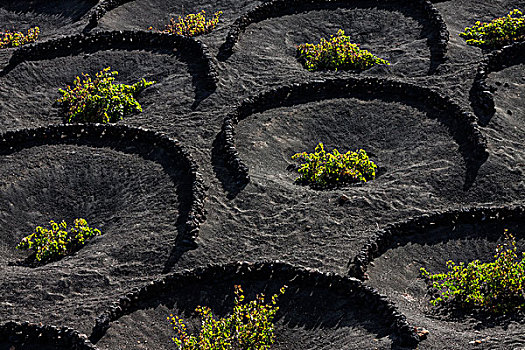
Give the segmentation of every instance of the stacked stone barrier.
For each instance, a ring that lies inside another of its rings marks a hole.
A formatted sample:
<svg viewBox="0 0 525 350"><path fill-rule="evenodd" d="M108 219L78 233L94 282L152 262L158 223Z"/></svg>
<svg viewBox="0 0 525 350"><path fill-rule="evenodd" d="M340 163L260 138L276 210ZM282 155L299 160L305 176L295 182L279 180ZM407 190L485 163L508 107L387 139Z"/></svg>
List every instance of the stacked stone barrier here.
<svg viewBox="0 0 525 350"><path fill-rule="evenodd" d="M515 207L504 207L500 208L486 207L446 211L431 214L427 214L408 219L404 221L392 224L377 232L375 236L368 241L360 251L355 258L351 259L349 263L349 270L348 274L361 280L365 279L367 269L370 262L384 253L390 248L395 237L407 236L419 233L424 230L435 227L466 224L489 223L496 223L508 221L513 221L525 223L525 207L521 206Z"/></svg>
<svg viewBox="0 0 525 350"><path fill-rule="evenodd" d="M260 262L254 263L238 262L224 265L212 264L207 266L172 274L154 281L139 289L135 289L123 296L96 319L96 324L90 338L94 341L101 338L110 327L110 323L140 308L141 301L150 300L157 300L160 295L171 290L176 290L183 284L198 282L204 285L212 285L218 282L222 283L233 282L239 279L254 280L272 280L287 281L302 288L321 288L333 291L345 297L351 298L355 304L365 306L375 311L386 323L390 324L390 329L397 338L400 344L415 346L420 341L414 329L407 321L406 317L399 312L393 303L372 288L364 285L359 279L345 277L332 273L322 273L316 270L294 266L280 262Z"/></svg>
<svg viewBox="0 0 525 350"><path fill-rule="evenodd" d="M50 144L72 144L106 146L110 147L121 144L133 145L135 143L148 146L157 149L162 149L169 158L169 162L178 166L184 173L192 187L184 190L190 192L189 207L185 220L181 237L178 237L178 241L184 244L195 245L195 241L198 235L200 224L205 221L204 202L206 194L206 187L196 164L189 152L182 147L179 141L168 137L160 133L138 128L120 125L86 124L68 124L66 125L53 125L31 129L26 129L10 131L0 134L0 154L10 154L24 148Z"/></svg>
<svg viewBox="0 0 525 350"><path fill-rule="evenodd" d="M41 42L25 45L14 51L9 63L11 69L22 62L49 59L85 52L95 52L100 50L117 49L131 49L140 50L149 49L176 50L186 57L191 56L191 63L200 66L198 78L205 90L215 91L218 77L213 64L213 59L205 45L198 40L174 34L142 31L102 31L104 32L78 34Z"/></svg>
<svg viewBox="0 0 525 350"><path fill-rule="evenodd" d="M376 96L386 96L403 100L415 100L426 107L446 116L449 130L459 142L466 161L479 162L486 160L488 156L487 143L477 124L477 119L473 114L464 111L448 97L443 96L432 89L398 81L367 77L361 78L331 79L302 83L297 83L268 90L256 96L246 98L235 109L232 113L225 118L219 138L227 167L237 182L249 182L249 169L240 157L235 145L235 125L240 121L255 113L261 112L271 109L300 103L318 101L329 98L341 98L364 94Z"/></svg>
<svg viewBox="0 0 525 350"><path fill-rule="evenodd" d="M473 109L480 120L491 119L485 117L494 115L496 111L494 97L495 87L489 86L487 79L490 74L520 63L525 63L525 42L520 42L502 48L502 49L491 52L480 64L477 71L470 93L470 98ZM483 125L487 124L485 121Z"/></svg>
<svg viewBox="0 0 525 350"><path fill-rule="evenodd" d="M225 60L232 55L234 46L238 41L240 36L250 24L256 23L271 18L277 17L283 14L294 13L303 8L321 6L324 4L336 4L338 3L351 5L353 1L349 0L272 0L257 6L253 9L235 20L228 33L225 42L222 46L219 55L220 60ZM440 62L444 60L448 49L449 33L446 24L441 15L430 0L411 0L410 4L423 12L427 21L432 29L428 39L432 56L434 60ZM385 0L373 0L368 3L371 5L385 3ZM404 1L402 4L407 5Z"/></svg>
<svg viewBox="0 0 525 350"><path fill-rule="evenodd" d="M91 12L88 24L85 29L86 32L98 26L100 19L108 12L128 2L133 0L102 0Z"/></svg>
<svg viewBox="0 0 525 350"><path fill-rule="evenodd" d="M38 346L53 346L65 350L95 350L97 349L89 340L87 336L77 331L67 327L58 327L49 325L35 324L27 322L20 323L11 321L0 325L0 344L3 343L11 344L14 348L19 349L22 344Z"/></svg>

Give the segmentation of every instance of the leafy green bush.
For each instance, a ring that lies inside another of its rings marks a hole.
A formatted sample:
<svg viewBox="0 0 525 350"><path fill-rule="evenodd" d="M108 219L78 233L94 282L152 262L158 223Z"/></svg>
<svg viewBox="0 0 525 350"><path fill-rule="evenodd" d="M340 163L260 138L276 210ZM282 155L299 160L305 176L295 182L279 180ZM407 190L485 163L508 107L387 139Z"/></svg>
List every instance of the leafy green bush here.
<svg viewBox="0 0 525 350"><path fill-rule="evenodd" d="M365 182L375 178L377 166L374 162L370 161L368 156L365 150L361 149L354 152L350 151L344 154L335 149L331 153L325 151L323 143L319 143L316 147L314 153L303 152L294 154L291 159L297 159L303 162L298 170L301 175L296 181L310 184L316 187L326 187L333 186L344 183Z"/></svg>
<svg viewBox="0 0 525 350"><path fill-rule="evenodd" d="M388 61L377 57L366 50L360 49L358 45L350 42L350 37L344 35L344 30L339 30L336 36L332 35L329 40L322 38L320 43L316 45L307 43L297 46L297 56L300 62L310 71L325 70L356 70L360 71L365 70L379 64L390 65Z"/></svg>
<svg viewBox="0 0 525 350"><path fill-rule="evenodd" d="M520 261L518 257L515 238L505 230L505 243L497 247L494 262L485 263L475 260L467 264L461 263L457 265L452 261L447 262L448 272L432 275L425 269L421 267L421 274L430 281L432 281L432 287L437 290L438 294L431 302L434 306L446 303L451 303L461 308L480 309L494 313L505 313L518 310L525 310L525 252Z"/></svg>
<svg viewBox="0 0 525 350"><path fill-rule="evenodd" d="M147 87L155 83L144 79L132 85L120 84L113 83L118 73L117 71L110 71L109 67L97 73L94 80L87 74L82 74L83 78L77 76L73 83L73 87L69 86L65 89L58 89L63 96L56 101L62 104L68 122L85 122L106 123L115 122L132 113L142 111L141 105L134 98L138 93Z"/></svg>
<svg viewBox="0 0 525 350"><path fill-rule="evenodd" d="M227 350L231 349L254 350L268 350L275 340L273 320L278 309L276 305L278 297L284 293L286 286L282 287L279 293L272 296L271 302L265 303L263 294L257 295L255 299L245 304L242 286L235 286L235 303L232 315L222 318L216 318L208 307L197 307L196 312L201 316L201 333L196 336L187 334L187 328L182 319L176 316L170 315L168 319L178 333L178 337L172 338L179 350Z"/></svg>
<svg viewBox="0 0 525 350"><path fill-rule="evenodd" d="M522 12L517 9L513 9L506 17L497 18L488 23L484 23L477 21L474 26L465 28L465 32L458 34L465 39L467 44L475 46L490 48L498 48L512 43L517 41L521 41L525 40L525 17Z"/></svg>
<svg viewBox="0 0 525 350"><path fill-rule="evenodd" d="M206 21L205 10L202 10L201 12L193 14L189 14L184 17L179 16L177 21L173 18L170 19L170 23L166 27L163 32L172 34L176 34L188 37L192 37L200 35L209 33L217 26L219 19L223 12L221 11L216 12L210 20ZM153 26L148 28L152 30Z"/></svg>
<svg viewBox="0 0 525 350"><path fill-rule="evenodd" d="M25 250L34 250L36 254L35 257L38 262L49 261L56 260L61 257L72 253L85 244L85 242L93 237L101 234L100 230L89 227L85 219L80 218L74 220L73 226L69 230L65 221L58 223L50 221L50 228L45 228L37 225L35 232L28 236L24 237L20 243L15 248Z"/></svg>
<svg viewBox="0 0 525 350"><path fill-rule="evenodd" d="M8 31L4 32L0 32L0 48L17 47L29 43L36 41L40 33L39 27L29 28L26 35L21 32L12 32Z"/></svg>

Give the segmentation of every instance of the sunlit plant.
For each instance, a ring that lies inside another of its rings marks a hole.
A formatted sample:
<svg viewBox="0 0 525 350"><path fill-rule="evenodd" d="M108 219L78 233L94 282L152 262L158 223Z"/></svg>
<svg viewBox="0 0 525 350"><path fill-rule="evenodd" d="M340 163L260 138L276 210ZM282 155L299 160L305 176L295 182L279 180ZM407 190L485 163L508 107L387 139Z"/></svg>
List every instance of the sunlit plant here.
<svg viewBox="0 0 525 350"><path fill-rule="evenodd" d="M114 83L115 78L119 73L116 71L110 71L109 67L97 73L93 80L88 74L82 74L82 78L78 76L73 80L73 85L59 91L63 96L56 101L63 107L67 122L85 122L106 123L115 122L132 113L142 111L141 105L135 100L135 96L145 88L155 83L152 81L147 81L143 78L138 82L132 85L120 84Z"/></svg>
<svg viewBox="0 0 525 350"><path fill-rule="evenodd" d="M477 21L474 26L465 28L465 32L458 34L465 39L467 44L487 48L496 48L511 44L517 41L521 41L525 40L525 17L521 11L517 9L514 9L507 15L503 17L497 18L488 23L484 23Z"/></svg>
<svg viewBox="0 0 525 350"><path fill-rule="evenodd" d="M421 268L421 275L430 281L437 294L430 302L435 306L449 304L460 308L484 310L493 313L506 313L525 309L525 252L521 254L521 260L518 255L515 238L505 230L505 242L497 247L493 262L483 263L476 259L466 265L462 262L457 264L452 261L447 262L447 273L430 274L425 268Z"/></svg>
<svg viewBox="0 0 525 350"><path fill-rule="evenodd" d="M201 12L193 14L189 14L183 17L179 16L177 20L171 18L169 23L162 32L166 33L182 35L182 36L191 37L209 33L216 27L223 12L221 11L216 12L210 20L206 20L206 13L204 9ZM148 28L152 30L153 26Z"/></svg>
<svg viewBox="0 0 525 350"><path fill-rule="evenodd" d="M56 260L61 257L72 253L82 246L90 239L101 234L100 230L89 227L85 219L79 218L74 220L73 225L69 229L65 221L58 223L54 221L49 221L49 227L36 226L35 232L23 238L16 248L23 250L33 250L35 253L35 259L39 262L51 261Z"/></svg>
<svg viewBox="0 0 525 350"><path fill-rule="evenodd" d="M39 27L35 27L27 30L27 34L20 32L14 32L8 31L4 32L0 32L0 48L17 47L28 43L35 42L38 38L40 31Z"/></svg>
<svg viewBox="0 0 525 350"><path fill-rule="evenodd" d="M221 318L214 317L210 308L200 306L195 310L201 318L201 332L197 335L189 335L183 320L176 316L170 315L167 320L174 326L177 336L172 338L178 349L183 350L258 350L268 350L275 341L275 335L273 319L279 308L276 304L280 295L284 294L286 286L282 287L279 292L271 297L271 301L266 303L263 294L257 295L254 301L245 302L242 287L237 285L235 289L235 298L234 307L231 315Z"/></svg>
<svg viewBox="0 0 525 350"><path fill-rule="evenodd" d="M334 186L345 183L364 182L375 178L377 167L375 163L370 160L365 150L361 149L354 152L340 153L336 148L330 153L325 150L323 143L319 143L316 147L313 153L304 152L294 154L291 158L302 162L298 171L301 175L296 181L300 183L304 183L309 184L315 187L325 187Z"/></svg>
<svg viewBox="0 0 525 350"><path fill-rule="evenodd" d="M297 46L297 56L299 61L310 71L327 70L353 70L362 71L370 68L376 65L389 65L389 62L374 55L368 51L359 48L359 45L351 42L350 37L345 35L343 30L339 30L335 36L332 35L329 40L322 38L319 44L314 44L306 43Z"/></svg>

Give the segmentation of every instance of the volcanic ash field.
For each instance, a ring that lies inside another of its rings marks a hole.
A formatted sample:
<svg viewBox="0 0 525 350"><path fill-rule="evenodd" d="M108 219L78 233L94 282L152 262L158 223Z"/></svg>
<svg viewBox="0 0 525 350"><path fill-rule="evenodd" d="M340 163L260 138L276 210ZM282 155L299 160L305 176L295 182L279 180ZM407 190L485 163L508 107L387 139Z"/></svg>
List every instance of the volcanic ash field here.
<svg viewBox="0 0 525 350"><path fill-rule="evenodd" d="M139 349L175 349L172 339L176 334L166 317L173 314L183 317L192 332L200 329L195 307L204 304L223 317L234 304L234 285L242 285L248 301L261 292L269 296L288 286L278 303L275 349L525 349L525 320L522 313L485 317L475 313L445 314L431 307L429 288L418 269L444 273L446 262L490 261L506 229L514 235L519 252L525 251L525 42L490 51L467 45L459 33L476 21L489 21L525 5L522 0L301 1L195 0L41 0L27 1L4 0L0 2L0 30L24 31L38 25L42 33L36 43L0 51L0 350ZM66 124L57 103L59 92L83 72L93 75L106 67L119 72L117 82L130 84L143 78L157 82L136 96L143 110L112 124ZM320 190L296 183L298 163L291 158L296 152L313 151L318 142L342 152L364 148L378 166L376 180ZM14 248L22 238L50 220L71 222L82 217L103 232L71 255L42 265L28 264L28 253ZM361 71L308 71L296 58L296 45L318 42L341 29L363 48L392 63ZM203 11L224 11L215 30L193 39L160 33L147 28L164 28L171 17ZM415 329L429 331L421 338Z"/></svg>

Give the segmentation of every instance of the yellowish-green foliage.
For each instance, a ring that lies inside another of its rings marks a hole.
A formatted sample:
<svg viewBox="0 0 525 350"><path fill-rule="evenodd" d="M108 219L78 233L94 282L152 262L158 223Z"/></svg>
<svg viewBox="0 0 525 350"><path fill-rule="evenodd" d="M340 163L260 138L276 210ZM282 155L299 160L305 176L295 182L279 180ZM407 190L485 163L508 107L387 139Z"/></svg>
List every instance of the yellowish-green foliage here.
<svg viewBox="0 0 525 350"><path fill-rule="evenodd" d="M339 30L336 36L331 36L329 40L322 38L319 44L312 44L308 43L302 44L297 47L297 56L300 62L302 62L307 69L311 71L326 70L356 70L360 71L368 69L375 65L382 64L389 65L389 62L374 55L368 51L360 49L358 44L352 43L349 36L344 35L344 30Z"/></svg>
<svg viewBox="0 0 525 350"><path fill-rule="evenodd" d="M40 31L39 27L36 27L28 29L27 34L20 32L12 32L8 31L4 32L0 32L0 48L17 47L28 43L35 42L38 38Z"/></svg>
<svg viewBox="0 0 525 350"><path fill-rule="evenodd" d="M205 10L202 10L201 12L193 14L189 14L184 17L179 16L177 20L171 18L169 23L166 27L163 32L172 34L176 34L184 36L191 37L209 33L216 27L223 12L221 11L216 12L211 19L207 20ZM148 29L152 30L153 26Z"/></svg>
<svg viewBox="0 0 525 350"><path fill-rule="evenodd" d="M365 182L375 178L377 167L375 163L370 160L365 150L361 149L354 152L350 151L344 154L335 149L330 153L325 150L323 143L319 143L316 147L314 153L303 152L294 154L291 159L297 159L303 162L298 170L301 175L296 181L309 184L315 187L327 187L345 183L360 182Z"/></svg>
<svg viewBox="0 0 525 350"><path fill-rule="evenodd" d="M34 233L23 238L21 242L15 248L25 250L32 250L36 253L35 257L38 262L56 260L61 257L70 254L76 249L85 244L86 241L96 236L101 234L100 230L89 227L86 220L80 218L74 220L73 226L69 228L65 221L58 223L50 221L50 227L46 228L41 226L37 226Z"/></svg>
<svg viewBox="0 0 525 350"><path fill-rule="evenodd" d="M183 320L171 314L168 319L177 332L177 337L172 338L178 350L268 350L275 341L274 325L273 320L279 308L276 306L278 297L284 293L286 286L282 287L278 294L273 295L269 303L265 303L263 294L257 295L256 299L248 302L244 302L245 298L241 286L235 286L235 304L231 315L221 318L215 317L209 307L199 307L195 310L201 316L201 332L197 335L189 335Z"/></svg>
<svg viewBox="0 0 525 350"><path fill-rule="evenodd" d="M519 41L525 40L525 17L521 11L517 9L513 9L506 17L497 18L488 23L484 23L477 21L474 26L465 28L465 32L458 34L465 39L468 45L490 48L498 48Z"/></svg>
<svg viewBox="0 0 525 350"><path fill-rule="evenodd" d="M133 85L119 84L114 83L115 78L119 73L116 71L111 71L109 67L97 73L93 80L88 74L82 74L82 78L77 76L73 82L73 87L69 86L65 89L58 89L62 96L57 102L62 104L68 122L85 122L106 123L115 122L132 113L142 111L141 105L134 98L138 93L155 82L147 81L143 79Z"/></svg>
<svg viewBox="0 0 525 350"><path fill-rule="evenodd" d="M506 313L525 309L525 253L521 253L521 260L518 256L515 238L505 230L506 238L505 243L497 247L493 262L485 263L475 260L465 265L463 262L457 264L452 261L447 262L447 273L431 274L425 269L421 268L422 275L431 281L433 288L437 290L438 294L431 302L434 306L447 303L451 303L461 308L480 309L494 313Z"/></svg>

